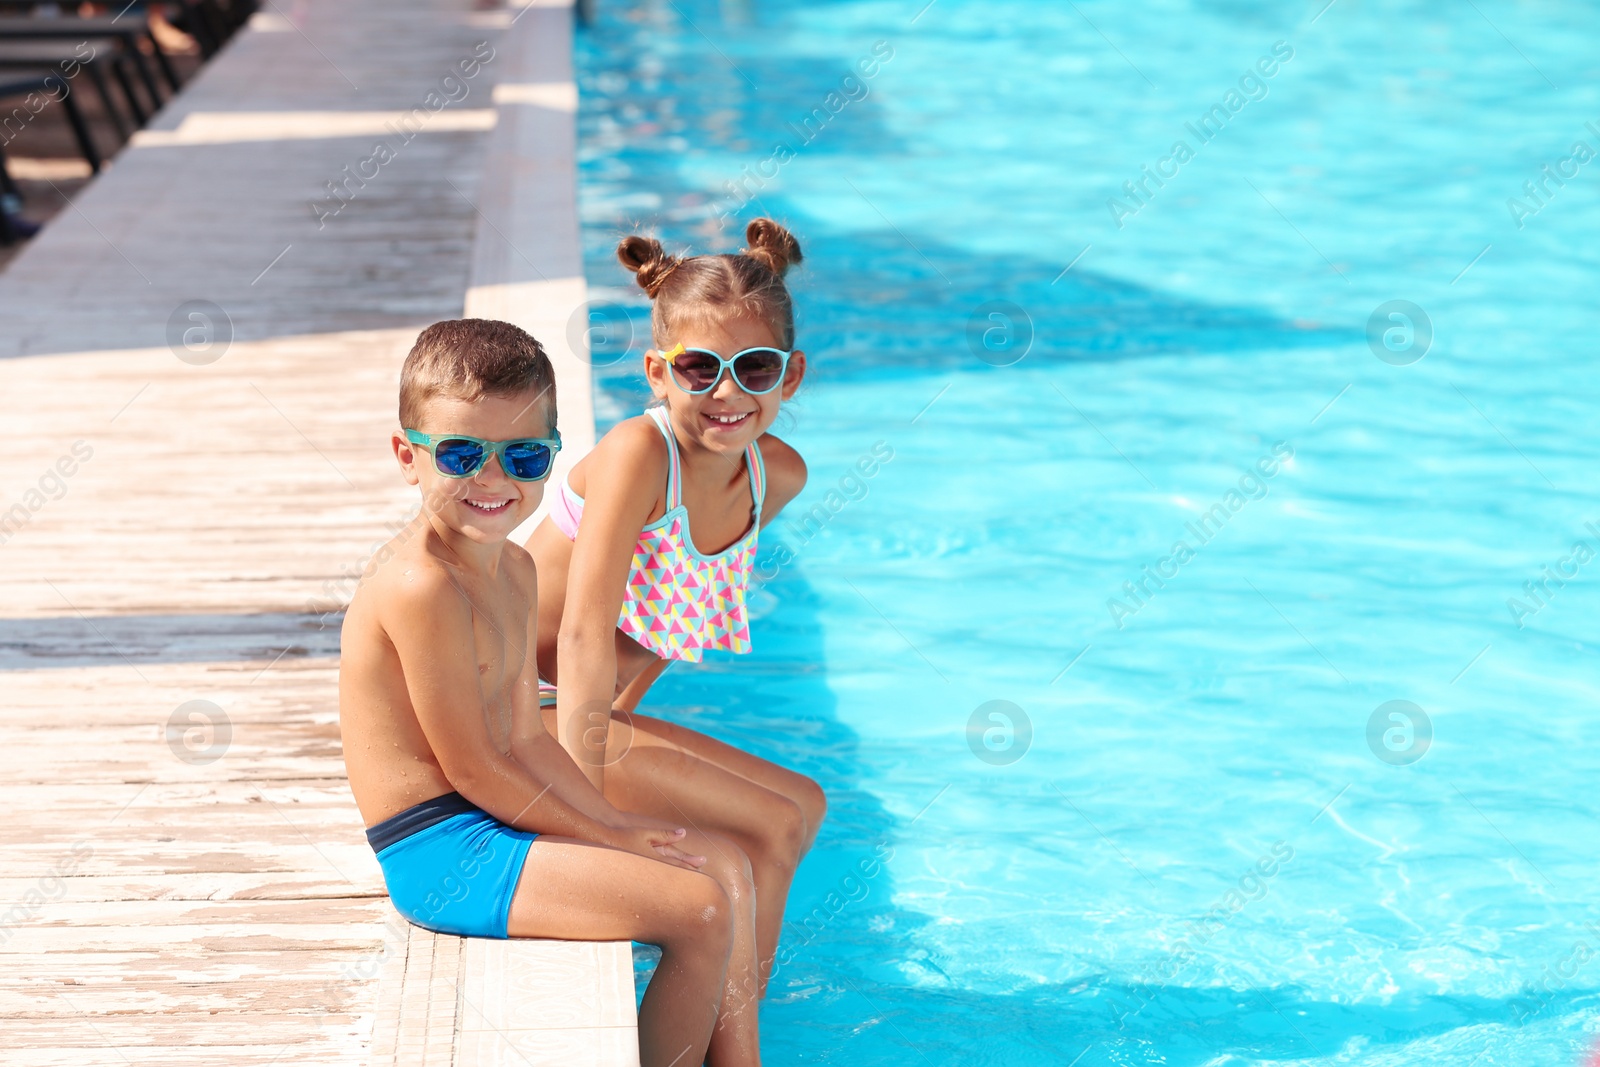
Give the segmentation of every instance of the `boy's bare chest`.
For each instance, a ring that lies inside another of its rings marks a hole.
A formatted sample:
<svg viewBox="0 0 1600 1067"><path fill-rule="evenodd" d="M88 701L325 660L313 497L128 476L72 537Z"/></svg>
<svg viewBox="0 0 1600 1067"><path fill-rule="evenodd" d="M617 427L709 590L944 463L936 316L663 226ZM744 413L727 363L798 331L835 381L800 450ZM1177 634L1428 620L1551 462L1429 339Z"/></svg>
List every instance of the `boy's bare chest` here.
<svg viewBox="0 0 1600 1067"><path fill-rule="evenodd" d="M531 603L514 589L494 588L470 584L463 589L471 605L474 642L481 691L486 699L509 698L509 688L521 674L528 652L527 645Z"/></svg>

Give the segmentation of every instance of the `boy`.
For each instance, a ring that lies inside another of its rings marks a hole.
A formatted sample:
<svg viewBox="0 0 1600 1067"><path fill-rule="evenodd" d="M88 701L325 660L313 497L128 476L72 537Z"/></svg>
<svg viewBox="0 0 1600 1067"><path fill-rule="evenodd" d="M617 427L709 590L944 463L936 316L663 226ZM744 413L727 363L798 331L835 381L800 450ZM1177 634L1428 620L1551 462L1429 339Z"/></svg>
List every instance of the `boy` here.
<svg viewBox="0 0 1600 1067"><path fill-rule="evenodd" d="M718 1063L759 1063L753 1008L732 992L742 950L753 966L753 906L747 861L733 844L618 810L603 798L541 724L535 659L536 575L530 555L506 537L537 508L558 447L553 370L538 341L511 324L471 319L440 322L423 331L401 369L400 428L391 444L406 480L423 491L418 518L373 558L348 610L342 633L340 713L348 778L397 911L420 926L457 935L639 941L661 945L663 956L638 1013L642 1065L701 1063L709 1044Z"/></svg>

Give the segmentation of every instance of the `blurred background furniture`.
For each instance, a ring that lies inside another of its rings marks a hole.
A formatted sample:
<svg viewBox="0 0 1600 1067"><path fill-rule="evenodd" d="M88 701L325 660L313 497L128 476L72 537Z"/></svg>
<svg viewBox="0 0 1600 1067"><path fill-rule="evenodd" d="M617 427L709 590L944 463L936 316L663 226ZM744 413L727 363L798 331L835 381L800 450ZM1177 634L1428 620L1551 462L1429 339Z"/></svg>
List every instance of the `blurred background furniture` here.
<svg viewBox="0 0 1600 1067"><path fill-rule="evenodd" d="M149 123L198 66L216 54L257 9L257 0L135 0L130 5L43 3L32 0L0 0L0 244L11 244L36 232L40 224L21 216L29 179L18 180L14 170L22 160L61 196L41 198L60 201L67 195L52 176L71 175L68 185L83 179L59 150L73 144L91 177L141 128ZM61 204L41 204L46 218ZM76 92L81 85L93 86L90 95Z"/></svg>

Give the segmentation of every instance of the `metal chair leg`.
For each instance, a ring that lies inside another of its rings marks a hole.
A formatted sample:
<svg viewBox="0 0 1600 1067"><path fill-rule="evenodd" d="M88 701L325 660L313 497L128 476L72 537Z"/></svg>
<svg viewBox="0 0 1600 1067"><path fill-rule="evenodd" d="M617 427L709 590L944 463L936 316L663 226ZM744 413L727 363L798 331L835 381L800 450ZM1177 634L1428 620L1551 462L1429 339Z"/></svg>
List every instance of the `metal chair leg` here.
<svg viewBox="0 0 1600 1067"><path fill-rule="evenodd" d="M258 5L255 0L227 0L227 6L225 15L229 26L230 35L246 24L257 9Z"/></svg>
<svg viewBox="0 0 1600 1067"><path fill-rule="evenodd" d="M145 36L150 43L155 60L162 73L164 79L173 93L181 92L181 84L169 57L160 46L153 33L146 27Z"/></svg>
<svg viewBox="0 0 1600 1067"><path fill-rule="evenodd" d="M151 103L151 115L159 111L163 103L157 82L144 55L137 46L137 38L130 34L124 41L124 49L148 95Z"/></svg>
<svg viewBox="0 0 1600 1067"><path fill-rule="evenodd" d="M83 64L96 88L97 94L111 124L117 133L119 140L126 141L131 135L119 111L115 106L101 67L99 61L90 61Z"/></svg>
<svg viewBox="0 0 1600 1067"><path fill-rule="evenodd" d="M58 99L64 109L85 160L89 163L92 173L97 173L101 166L101 159L92 139L88 126L78 105L69 84L66 93Z"/></svg>
<svg viewBox="0 0 1600 1067"><path fill-rule="evenodd" d="M8 245L22 237L11 224L11 216L20 212L22 199L20 191L11 178L3 149L0 149L0 245Z"/></svg>
<svg viewBox="0 0 1600 1067"><path fill-rule="evenodd" d="M19 207L22 199L21 191L9 174L9 168L3 148L0 148L0 204L9 210L14 210Z"/></svg>
<svg viewBox="0 0 1600 1067"><path fill-rule="evenodd" d="M112 72L119 85L133 115L136 128L141 128L147 123L148 119L143 107L134 91L122 59L118 57L111 60L109 64Z"/></svg>
<svg viewBox="0 0 1600 1067"><path fill-rule="evenodd" d="M214 48L219 50L227 41L231 35L229 26L225 14L213 0L195 0L191 8L196 14L198 20L206 23L207 31L214 43Z"/></svg>

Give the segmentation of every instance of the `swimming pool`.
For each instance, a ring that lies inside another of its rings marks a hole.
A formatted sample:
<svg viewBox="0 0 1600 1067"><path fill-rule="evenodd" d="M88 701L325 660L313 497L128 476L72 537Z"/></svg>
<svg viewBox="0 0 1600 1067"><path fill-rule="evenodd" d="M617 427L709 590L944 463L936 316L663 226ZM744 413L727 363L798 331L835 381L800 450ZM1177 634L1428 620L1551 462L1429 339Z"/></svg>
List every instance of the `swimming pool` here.
<svg viewBox="0 0 1600 1067"><path fill-rule="evenodd" d="M796 885L784 962L763 1015L769 1061L854 1064L1577 1065L1600 1031L1600 907L1595 907L1597 594L1600 509L1593 496L1592 278L1600 163L1574 157L1574 141L1600 150L1600 110L1585 33L1595 6L1312 3L1283 18L1276 5L692 0L606 1L597 27L579 33L581 190L587 270L603 320L629 312L643 341L645 311L611 256L619 229L652 226L670 243L736 248L741 222L765 210L793 225L807 254L795 283L812 377L780 430L809 460L808 491L765 536L753 655L668 674L654 693L667 714L815 774L832 794L832 816ZM636 344L617 328L596 351L601 428L641 406Z"/></svg>

